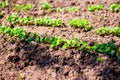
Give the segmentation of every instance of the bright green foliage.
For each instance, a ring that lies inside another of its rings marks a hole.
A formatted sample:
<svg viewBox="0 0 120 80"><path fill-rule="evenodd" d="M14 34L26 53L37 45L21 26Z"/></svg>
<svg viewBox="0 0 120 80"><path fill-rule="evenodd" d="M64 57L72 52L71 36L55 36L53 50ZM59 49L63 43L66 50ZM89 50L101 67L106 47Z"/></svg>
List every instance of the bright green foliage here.
<svg viewBox="0 0 120 80"><path fill-rule="evenodd" d="M61 47L66 49L69 48L73 48L77 46L78 40L79 39L75 38L71 40L66 40L63 46Z"/></svg>
<svg viewBox="0 0 120 80"><path fill-rule="evenodd" d="M24 25L28 24L26 25L31 24L32 24L34 20L34 17L32 16L27 17L29 16L27 16L23 16L25 17L19 18L18 22L22 24L26 24Z"/></svg>
<svg viewBox="0 0 120 80"><path fill-rule="evenodd" d="M22 5L24 4L20 5L20 4L15 5L15 9L19 11L20 10L29 10L34 8L34 5L29 3L30 4Z"/></svg>
<svg viewBox="0 0 120 80"><path fill-rule="evenodd" d="M100 35L108 35L112 34L118 36L120 36L120 27L115 27L111 28L107 27L103 27L96 29L96 32Z"/></svg>
<svg viewBox="0 0 120 80"><path fill-rule="evenodd" d="M92 27L91 23L89 22L85 19L77 20L79 19L72 19L69 23L70 26L72 27L85 28L86 30L90 30Z"/></svg>
<svg viewBox="0 0 120 80"><path fill-rule="evenodd" d="M2 25L1 27L0 25L0 33L3 33L7 27L6 25Z"/></svg>
<svg viewBox="0 0 120 80"><path fill-rule="evenodd" d="M9 2L7 1L1 2L0 0L0 7L5 7L9 6Z"/></svg>
<svg viewBox="0 0 120 80"><path fill-rule="evenodd" d="M60 47L63 43L63 42L62 38L58 36L59 37L50 37L49 39L50 47L55 48L56 48Z"/></svg>
<svg viewBox="0 0 120 80"><path fill-rule="evenodd" d="M104 62L104 59L102 58L97 58L97 61L100 62Z"/></svg>
<svg viewBox="0 0 120 80"><path fill-rule="evenodd" d="M23 28L17 27L12 29L12 34L17 37L18 37L23 40L25 40L27 36L26 32L24 31L26 30L21 29Z"/></svg>
<svg viewBox="0 0 120 80"><path fill-rule="evenodd" d="M110 11L117 12L120 8L120 4L118 3L113 3L115 4L111 4L110 7Z"/></svg>
<svg viewBox="0 0 120 80"><path fill-rule="evenodd" d="M53 11L53 5L47 2L45 2L45 3L41 5L40 9L42 10L46 10Z"/></svg>
<svg viewBox="0 0 120 80"><path fill-rule="evenodd" d="M48 17L44 17L42 18L35 18L34 20L34 24L37 25L43 25L48 26L59 27L63 25L63 21L60 19L52 19Z"/></svg>
<svg viewBox="0 0 120 80"><path fill-rule="evenodd" d="M3 13L4 12L0 11L0 17L3 16Z"/></svg>
<svg viewBox="0 0 120 80"><path fill-rule="evenodd" d="M0 26L0 33L6 33L8 35L18 37L23 40L25 40L27 36L26 32L21 28L20 27L12 28L9 27L5 25L1 25L3 26Z"/></svg>
<svg viewBox="0 0 120 80"><path fill-rule="evenodd" d="M39 43L40 41L40 35L38 35L40 34L36 35L35 40L36 43Z"/></svg>
<svg viewBox="0 0 120 80"><path fill-rule="evenodd" d="M14 24L18 23L19 17L20 16L16 13L11 14L9 17L8 15L6 19L9 23L10 22Z"/></svg>
<svg viewBox="0 0 120 80"><path fill-rule="evenodd" d="M119 36L120 36L120 27L114 27L113 30L113 34ZM112 31L112 28L111 29Z"/></svg>
<svg viewBox="0 0 120 80"><path fill-rule="evenodd" d="M32 24L34 19L33 16L27 17L28 16L20 17L19 16L17 13L13 13L12 15L7 16L6 20L9 22L13 23L14 24L18 23L22 24L26 24L24 25L28 24Z"/></svg>
<svg viewBox="0 0 120 80"><path fill-rule="evenodd" d="M63 21L60 19L56 19L54 18L52 19L48 17L39 18L35 18L32 16L27 17L29 16L27 16L19 17L19 15L15 13L14 14L7 16L6 20L9 22L16 24L16 23L28 25L29 24L39 25L50 26L55 27L59 27L63 25Z"/></svg>
<svg viewBox="0 0 120 80"><path fill-rule="evenodd" d="M96 32L100 35L104 35L108 33L108 29L104 28L106 27L101 27L98 29L96 29Z"/></svg>
<svg viewBox="0 0 120 80"><path fill-rule="evenodd" d="M86 49L87 45L87 42L83 41L80 41L77 45L77 46L79 50L83 50Z"/></svg>
<svg viewBox="0 0 120 80"><path fill-rule="evenodd" d="M68 12L78 12L80 8L79 7L71 6L73 7L69 7L65 10Z"/></svg>
<svg viewBox="0 0 120 80"><path fill-rule="evenodd" d="M105 8L105 6L103 5L89 5L88 7L88 11L93 12L100 10L104 10Z"/></svg>
<svg viewBox="0 0 120 80"><path fill-rule="evenodd" d="M64 10L63 8L58 7L57 9L56 7L56 12L60 12Z"/></svg>

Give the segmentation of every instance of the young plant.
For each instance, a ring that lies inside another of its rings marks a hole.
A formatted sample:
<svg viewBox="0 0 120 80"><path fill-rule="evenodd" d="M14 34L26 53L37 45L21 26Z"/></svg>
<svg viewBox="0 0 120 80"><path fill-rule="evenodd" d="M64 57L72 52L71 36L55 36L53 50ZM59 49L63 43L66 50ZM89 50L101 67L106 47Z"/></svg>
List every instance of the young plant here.
<svg viewBox="0 0 120 80"><path fill-rule="evenodd" d="M96 44L89 46L91 45L86 46L87 51L97 51L97 50L99 46L100 45L96 43Z"/></svg>
<svg viewBox="0 0 120 80"><path fill-rule="evenodd" d="M56 49L62 45L64 41L62 39L59 35L58 37L50 37L49 39L50 47L55 48L56 48Z"/></svg>
<svg viewBox="0 0 120 80"><path fill-rule="evenodd" d="M0 11L0 17L3 17L3 13L4 12Z"/></svg>
<svg viewBox="0 0 120 80"><path fill-rule="evenodd" d="M72 19L68 24L72 27L85 28L87 31L92 29L92 26L90 22L89 22L85 19L77 20L79 19Z"/></svg>
<svg viewBox="0 0 120 80"><path fill-rule="evenodd" d="M22 40L25 40L27 36L26 31L25 33L25 29L24 31L23 29L19 27L11 28L5 25L1 25L3 26L0 26L0 33L6 33L8 35L18 37Z"/></svg>
<svg viewBox="0 0 120 80"><path fill-rule="evenodd" d="M34 20L34 17L33 16L29 16L28 18L28 16L20 17L19 16L17 13L13 13L12 15L7 16L6 20L9 22L13 23L14 24L18 23L24 25L22 24L29 25L27 24L32 24Z"/></svg>
<svg viewBox="0 0 120 80"><path fill-rule="evenodd" d="M42 10L54 11L53 10L53 5L47 2L43 3L45 4L41 4L43 5L39 8Z"/></svg>
<svg viewBox="0 0 120 80"><path fill-rule="evenodd" d="M101 27L98 29L96 29L96 32L100 35L104 35L108 33L106 28L105 27Z"/></svg>
<svg viewBox="0 0 120 80"><path fill-rule="evenodd" d="M34 5L29 3L25 5L21 5L19 4L15 5L15 9L19 11L20 10L29 10L34 8Z"/></svg>
<svg viewBox="0 0 120 80"><path fill-rule="evenodd" d="M99 57L98 59L97 57L97 61L100 62L104 62L104 59Z"/></svg>
<svg viewBox="0 0 120 80"><path fill-rule="evenodd" d="M71 48L75 48L78 42L78 40L79 39L75 38L71 40L66 40L63 46L61 47L66 49Z"/></svg>
<svg viewBox="0 0 120 80"><path fill-rule="evenodd" d="M0 27L0 33L4 33L5 29L9 26L3 25L1 26Z"/></svg>
<svg viewBox="0 0 120 80"><path fill-rule="evenodd" d="M104 53L108 53L109 55L114 56L116 52L115 50L117 49L117 48L114 43L115 42L109 42L107 43L99 44L97 50L96 48L96 52Z"/></svg>
<svg viewBox="0 0 120 80"><path fill-rule="evenodd" d="M0 0L0 7L5 7L9 6L9 2L7 1L1 2Z"/></svg>
<svg viewBox="0 0 120 80"><path fill-rule="evenodd" d="M20 16L16 13L12 13L12 14L6 17L6 19L9 23L10 22L14 24L18 23L19 17Z"/></svg>
<svg viewBox="0 0 120 80"><path fill-rule="evenodd" d="M56 7L56 12L61 12L65 9L59 7L57 9Z"/></svg>
<svg viewBox="0 0 120 80"><path fill-rule="evenodd" d="M15 9L19 11L20 10L24 7L24 5L16 4L15 7Z"/></svg>
<svg viewBox="0 0 120 80"><path fill-rule="evenodd" d="M27 24L32 24L34 20L34 17L32 16L27 17L29 16L27 16L23 16L25 17L19 18L18 22L22 24L29 25Z"/></svg>
<svg viewBox="0 0 120 80"><path fill-rule="evenodd" d="M77 47L79 50L83 50L86 49L87 44L88 43L84 41L80 41L79 43L78 41Z"/></svg>
<svg viewBox="0 0 120 80"><path fill-rule="evenodd" d="M113 34L119 36L120 38L120 27L115 27L111 30L113 30Z"/></svg>
<svg viewBox="0 0 120 80"><path fill-rule="evenodd" d="M110 7L110 11L115 12L117 12L120 8L120 4L118 3L113 3L115 4L111 4Z"/></svg>
<svg viewBox="0 0 120 80"><path fill-rule="evenodd" d="M48 17L44 17L42 18L35 18L34 20L34 24L37 25L42 25L55 27L59 27L63 25L63 21L60 19L52 19Z"/></svg>
<svg viewBox="0 0 120 80"><path fill-rule="evenodd" d="M89 5L87 9L89 10L87 11L94 12L100 10L104 10L105 8L105 6L103 5Z"/></svg>
<svg viewBox="0 0 120 80"><path fill-rule="evenodd" d="M78 12L80 8L79 7L71 6L73 7L69 7L65 10L68 12Z"/></svg>
<svg viewBox="0 0 120 80"><path fill-rule="evenodd" d="M106 27L102 27L97 29L96 28L96 33L98 33L100 35L108 35L112 34L118 36L120 36L120 27L112 27L114 28L110 27L112 28Z"/></svg>

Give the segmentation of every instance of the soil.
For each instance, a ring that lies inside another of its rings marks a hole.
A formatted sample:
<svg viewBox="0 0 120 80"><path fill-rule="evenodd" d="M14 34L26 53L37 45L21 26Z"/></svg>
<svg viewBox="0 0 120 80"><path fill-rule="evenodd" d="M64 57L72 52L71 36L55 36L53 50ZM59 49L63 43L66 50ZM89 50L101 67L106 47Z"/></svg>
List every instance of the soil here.
<svg viewBox="0 0 120 80"><path fill-rule="evenodd" d="M26 43L22 41L17 38L8 36L4 34L0 34L0 80L120 80L120 62L116 57L116 56L112 57L106 54L98 54L93 52L89 53L85 51L81 51L74 49L61 49L63 48L56 49L52 49L49 44L46 44L42 43L38 44L33 41L29 44ZM94 42L97 43L106 43L110 41L114 41L117 46L120 46L120 38L116 36L111 35L107 36L99 36L99 35L95 33L95 29L100 27L103 26L107 27L108 26L114 27L115 26L120 26L120 10L116 13L110 12L109 9L110 4L115 3L120 3L120 1L118 0L83 0L85 1L77 0L47 0L55 7L61 7L66 8L72 6L79 6L81 10L76 13L77 12L73 12L67 13L64 9L64 11L60 13L54 12L45 12L41 10L39 10L39 6L44 2L41 0L10 0L11 5L8 7L4 9L5 8L0 8L3 11L4 15L0 20L0 24L4 24L16 26L18 25L23 28L28 32L33 32L38 33L44 36L46 35L50 35L61 36L66 39L70 39L77 38L80 40L84 40L89 42L90 43ZM61 28L57 28L42 26L37 27L32 25L26 26L20 25L18 24L14 25L9 23L5 21L6 16L14 12L15 12L14 5L17 4L24 4L27 3L32 3L36 5L34 9L24 12L25 11L21 11L18 13L22 16L26 16L33 15L36 17L48 16L54 18L60 18L64 20L64 24ZM67 23L71 18L79 18L77 19L85 18L91 22L93 27L94 28L90 31L86 32L85 30L71 27L69 27ZM87 6L92 4L103 4L106 6L106 10L95 12L90 12L86 10ZM104 59L104 62L98 62L96 58L100 57Z"/></svg>

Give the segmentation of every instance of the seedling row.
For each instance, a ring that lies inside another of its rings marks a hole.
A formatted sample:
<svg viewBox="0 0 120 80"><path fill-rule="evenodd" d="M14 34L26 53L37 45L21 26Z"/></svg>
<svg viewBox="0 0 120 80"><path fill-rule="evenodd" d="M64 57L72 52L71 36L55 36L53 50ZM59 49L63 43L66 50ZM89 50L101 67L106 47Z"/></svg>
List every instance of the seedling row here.
<svg viewBox="0 0 120 80"><path fill-rule="evenodd" d="M55 8L54 9L53 5L47 2L45 2L38 8L41 10L46 10L52 12L53 11L60 12L64 10L64 8L59 8L61 7ZM100 4L96 5L88 5L87 10L91 12L93 12L101 10L105 10L106 8L104 5ZM30 3L28 4L26 4L22 5L24 4L19 5L21 4L16 4L15 7L15 9L19 11L22 10L29 10L34 8L34 5ZM118 12L120 8L120 4L118 3L114 3L110 5L109 10L113 12ZM70 7L69 7L65 9L67 13L68 12L76 12L80 10L80 7L74 6ZM7 1L3 1L5 2L0 2L0 7L5 7L9 6L9 2Z"/></svg>
<svg viewBox="0 0 120 80"><path fill-rule="evenodd" d="M46 26L59 27L63 26L63 22L64 24L63 20L59 19L54 19L53 17L53 19L46 16L47 17L37 18L32 17L34 16L26 17L28 16L20 17L19 16L19 15L15 13L11 15L9 15L6 19L7 21L13 23L11 24L15 24L19 23L17 24L28 25L32 24L36 26L42 25L40 26ZM73 27L82 28L80 29L84 28L87 32L88 31L92 29L92 24L85 19L80 19L82 20L77 19L73 19L68 22L69 26ZM95 29L96 33L98 33L100 35L108 35L112 34L118 36L120 36L120 27L112 27L114 28L110 27L100 27L102 28Z"/></svg>
<svg viewBox="0 0 120 80"><path fill-rule="evenodd" d="M63 39L62 37L58 36L42 36L39 34L32 33L28 34L25 30L19 27L11 28L5 25L1 25L3 26L0 26L0 33L5 33L6 35L18 37L22 40L28 43L31 43L29 42L34 41L38 43L47 43L51 45L49 46L55 49L57 49L61 47L62 48L66 49L75 48L81 51L86 50L88 52L93 52L102 53L106 53L111 56L113 56L117 55L118 59L120 58L120 47L117 46L113 43L115 42L101 43L103 44L94 43L93 45L89 45L86 41L80 41L76 38L72 39Z"/></svg>
<svg viewBox="0 0 120 80"><path fill-rule="evenodd" d="M21 24L27 25L32 24L36 26L40 25L49 26L55 27L59 27L63 26L63 22L64 24L63 20L60 19L50 18L46 16L41 18L34 18L33 16L27 17L28 16L20 17L19 16L17 13L14 13L8 16L7 17L6 19L7 21L12 23L13 24L18 24L16 23ZM85 19L80 19L82 20L76 19L72 19L72 20L68 22L69 26L73 27L84 28L87 30L93 29L92 28L92 24Z"/></svg>

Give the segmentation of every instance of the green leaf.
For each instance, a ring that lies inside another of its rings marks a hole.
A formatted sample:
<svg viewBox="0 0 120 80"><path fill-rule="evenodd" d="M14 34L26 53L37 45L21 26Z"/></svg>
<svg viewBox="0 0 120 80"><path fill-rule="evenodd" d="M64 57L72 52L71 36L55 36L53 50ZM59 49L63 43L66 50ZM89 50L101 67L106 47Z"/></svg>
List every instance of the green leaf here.
<svg viewBox="0 0 120 80"><path fill-rule="evenodd" d="M25 41L28 43L30 43L32 41L32 37L28 37Z"/></svg>

